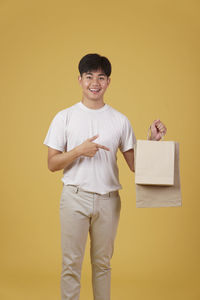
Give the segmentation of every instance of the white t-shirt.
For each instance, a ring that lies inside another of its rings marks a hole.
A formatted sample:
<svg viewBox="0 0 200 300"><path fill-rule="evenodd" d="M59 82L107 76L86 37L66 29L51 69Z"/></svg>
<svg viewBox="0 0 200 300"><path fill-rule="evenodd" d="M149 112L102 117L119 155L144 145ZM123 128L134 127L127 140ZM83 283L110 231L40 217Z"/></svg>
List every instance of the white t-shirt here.
<svg viewBox="0 0 200 300"><path fill-rule="evenodd" d="M78 158L71 164L63 170L63 176L62 180L65 185L71 184L80 186L84 190L102 194L121 189L122 187L119 181L117 161L117 153L118 147L122 153L133 148L136 140L131 124L127 117L107 104L99 109L91 109L86 106L81 101L57 113L50 125L48 132L44 141L44 144L52 148L63 152L71 150L82 143L87 139L92 137L98 134L100 136L92 142L107 146L111 150L109 151L100 148L93 157L82 156Z"/></svg>

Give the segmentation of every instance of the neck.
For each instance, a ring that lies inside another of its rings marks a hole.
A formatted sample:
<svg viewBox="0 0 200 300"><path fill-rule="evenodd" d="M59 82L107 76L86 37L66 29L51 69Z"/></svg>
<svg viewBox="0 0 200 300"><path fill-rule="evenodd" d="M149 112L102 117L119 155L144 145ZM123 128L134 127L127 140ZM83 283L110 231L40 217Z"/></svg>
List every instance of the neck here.
<svg viewBox="0 0 200 300"><path fill-rule="evenodd" d="M103 100L104 99L91 100L83 97L82 99L82 103L86 106L91 109L98 109L104 106L105 104Z"/></svg>

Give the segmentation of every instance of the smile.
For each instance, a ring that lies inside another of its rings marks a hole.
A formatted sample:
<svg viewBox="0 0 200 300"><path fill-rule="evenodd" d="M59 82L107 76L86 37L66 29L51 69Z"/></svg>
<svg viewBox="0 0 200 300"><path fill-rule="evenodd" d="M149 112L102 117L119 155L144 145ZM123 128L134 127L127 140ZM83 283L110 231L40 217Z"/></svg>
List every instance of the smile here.
<svg viewBox="0 0 200 300"><path fill-rule="evenodd" d="M88 89L93 93L98 93L100 90L101 89Z"/></svg>

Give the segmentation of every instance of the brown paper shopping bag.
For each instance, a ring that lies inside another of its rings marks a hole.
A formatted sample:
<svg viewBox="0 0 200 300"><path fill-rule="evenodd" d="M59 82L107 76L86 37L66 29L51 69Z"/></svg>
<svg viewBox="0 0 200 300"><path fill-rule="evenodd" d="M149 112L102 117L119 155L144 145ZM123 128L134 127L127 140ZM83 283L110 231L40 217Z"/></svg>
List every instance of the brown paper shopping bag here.
<svg viewBox="0 0 200 300"><path fill-rule="evenodd" d="M141 140L137 140L137 150L135 164L136 165L135 172L135 184L166 185L174 185L174 163L175 143L172 141L159 141Z"/></svg>
<svg viewBox="0 0 200 300"><path fill-rule="evenodd" d="M136 206L137 208L146 207L165 207L180 206L182 205L181 194L180 180L179 159L179 144L178 142L174 142L175 143L174 164L174 184L170 186L164 185L153 185L137 184L136 182ZM136 161L137 149L137 143L134 148L135 161ZM155 141L154 141L156 143L160 143Z"/></svg>

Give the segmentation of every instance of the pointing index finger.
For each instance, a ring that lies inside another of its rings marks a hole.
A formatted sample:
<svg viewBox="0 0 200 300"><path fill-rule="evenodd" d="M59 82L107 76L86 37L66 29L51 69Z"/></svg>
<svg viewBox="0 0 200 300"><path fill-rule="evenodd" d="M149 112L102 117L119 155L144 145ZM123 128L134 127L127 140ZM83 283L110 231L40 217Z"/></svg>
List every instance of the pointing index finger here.
<svg viewBox="0 0 200 300"><path fill-rule="evenodd" d="M110 149L105 146L98 144L96 144L98 148L105 149L103 150L110 151Z"/></svg>

